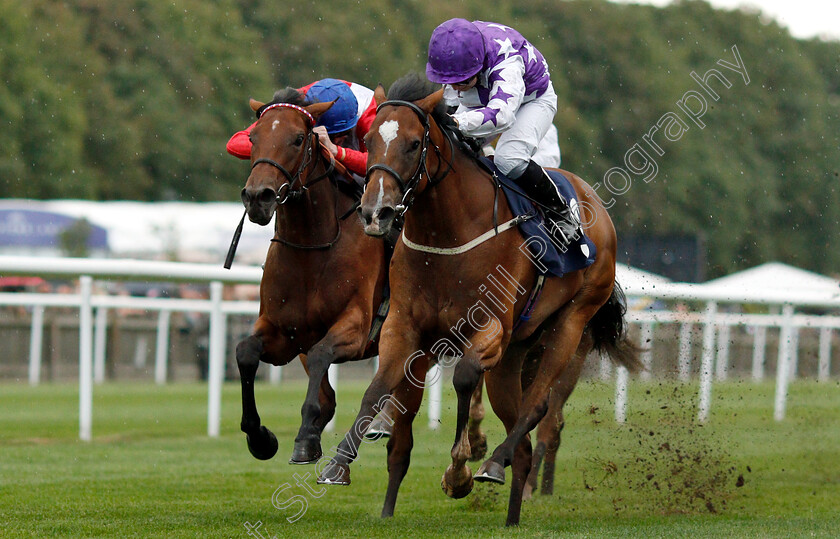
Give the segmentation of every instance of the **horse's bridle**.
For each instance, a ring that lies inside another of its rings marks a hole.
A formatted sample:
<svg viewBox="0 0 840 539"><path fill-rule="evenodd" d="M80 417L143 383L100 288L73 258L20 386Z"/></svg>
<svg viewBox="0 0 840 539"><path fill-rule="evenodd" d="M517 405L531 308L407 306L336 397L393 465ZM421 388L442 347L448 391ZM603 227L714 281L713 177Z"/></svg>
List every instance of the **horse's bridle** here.
<svg viewBox="0 0 840 539"><path fill-rule="evenodd" d="M439 161L444 161L440 148L431 141L430 132L430 123L427 113L414 103L401 100L387 100L377 106L377 115L383 106L403 106L408 107L417 115L424 127L424 131L420 156L417 166L411 177L407 181L394 169L384 164L374 164L367 168L365 179L365 185L369 182L372 172L380 170L392 176L397 183L403 195L401 203L397 205L395 209L398 217L402 216L409 208L413 202L416 195L415 190L425 173L428 178L429 185L433 186L442 181L452 168L452 163L447 161L447 169L437 178L429 173L426 162L428 150L430 143L438 157ZM452 140L446 132L442 130L452 150L453 146ZM440 165L436 173L440 173Z"/></svg>
<svg viewBox="0 0 840 539"><path fill-rule="evenodd" d="M294 201L302 197L305 191L331 174L335 166L334 161L331 159L324 173L304 184L300 179L302 174L311 163L313 159L313 139L317 140L318 136L312 129L315 123L313 116L302 107L289 103L274 103L261 107L257 112L258 119L267 111L273 108L291 108L303 114L307 120L307 129L306 142L303 150L304 156L294 174L290 173L287 169L273 159L267 158L257 158L252 164L252 170L259 164L268 164L279 170L287 180L278 190L276 200L278 205L284 204L288 201ZM301 182L300 188L296 190L292 189L297 182ZM286 189L284 196L282 191Z"/></svg>
<svg viewBox="0 0 840 539"><path fill-rule="evenodd" d="M257 165L263 163L271 165L280 171L285 177L287 181L278 189L276 200L278 206L284 204L288 201L295 201L301 198L308 189L329 176L335 169L335 162L332 158L325 168L325 172L303 185L301 175L313 161L313 140L318 141L318 135L312 130L315 123L314 117L304 108L290 103L281 102L262 106L257 112L258 119L268 110L272 108L290 108L296 110L305 116L307 120L307 127L306 142L303 150L304 154L300 164L294 174L290 173L287 169L277 162L269 158L257 158L252 165L252 170ZM293 248L305 250L314 250L329 249L338 242L341 234L341 224L336 216L336 235L330 242L312 245L297 244L284 239L279 236L279 231L275 231L278 236L270 240ZM293 186L298 182L302 183L299 189L294 190ZM285 187L285 196L281 196Z"/></svg>

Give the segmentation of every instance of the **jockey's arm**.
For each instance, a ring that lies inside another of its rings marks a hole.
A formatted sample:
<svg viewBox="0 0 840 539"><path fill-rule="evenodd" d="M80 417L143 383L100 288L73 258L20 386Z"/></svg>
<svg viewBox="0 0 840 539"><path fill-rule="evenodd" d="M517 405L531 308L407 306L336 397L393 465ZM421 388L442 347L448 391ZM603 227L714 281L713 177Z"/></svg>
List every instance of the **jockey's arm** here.
<svg viewBox="0 0 840 539"><path fill-rule="evenodd" d="M338 146L331 141L325 127L319 126L312 130L318 134L321 144L340 162L350 171L364 177L366 173L367 161L367 153L349 148Z"/></svg>
<svg viewBox="0 0 840 539"><path fill-rule="evenodd" d="M517 55L512 55L495 66L487 76L493 82L490 88L488 103L483 107L477 108L471 108L460 106L457 112L453 115L458 123L460 131L471 137L484 137L501 133L508 129L515 121L516 113L521 105L525 94L525 85L524 81L525 67L522 58Z"/></svg>
<svg viewBox="0 0 840 539"><path fill-rule="evenodd" d="M256 121L246 129L235 133L229 140L226 145L226 150L232 155L241 159L250 159L252 144L250 140L250 132L256 123Z"/></svg>
<svg viewBox="0 0 840 539"><path fill-rule="evenodd" d="M338 152L339 161L349 170L363 177L366 175L367 167L367 161L368 153L348 148L340 148Z"/></svg>

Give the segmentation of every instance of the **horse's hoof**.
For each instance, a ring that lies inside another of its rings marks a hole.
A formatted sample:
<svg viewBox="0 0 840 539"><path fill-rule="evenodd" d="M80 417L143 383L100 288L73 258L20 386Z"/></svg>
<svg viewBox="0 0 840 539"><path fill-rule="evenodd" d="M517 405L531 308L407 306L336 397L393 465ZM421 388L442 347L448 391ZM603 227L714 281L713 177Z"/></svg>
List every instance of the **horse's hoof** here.
<svg viewBox="0 0 840 539"><path fill-rule="evenodd" d="M391 437L391 427L388 423L377 418L374 422L371 423L364 435L365 439L374 441L383 438Z"/></svg>
<svg viewBox="0 0 840 539"><path fill-rule="evenodd" d="M441 487L444 493L449 497L455 499L460 499L468 495L473 490L474 482L471 469L465 465L461 469L460 473L453 473L451 464L442 476L441 483Z"/></svg>
<svg viewBox="0 0 840 539"><path fill-rule="evenodd" d="M530 483L526 483L523 489L522 499L523 501L527 501L531 499L533 495L533 490L534 490Z"/></svg>
<svg viewBox="0 0 840 539"><path fill-rule="evenodd" d="M347 464L336 463L335 461L331 461L321 474L317 480L317 484L332 485L350 485L350 470Z"/></svg>
<svg viewBox="0 0 840 539"><path fill-rule="evenodd" d="M469 441L471 450L471 454L468 460L473 462L481 460L485 457L488 448L486 435L482 432L479 432L476 436L469 435Z"/></svg>
<svg viewBox="0 0 840 539"><path fill-rule="evenodd" d="M321 458L322 454L320 441L316 439L306 439L304 440L296 441L294 446L293 453L289 461L290 464L299 465L313 464Z"/></svg>
<svg viewBox="0 0 840 539"><path fill-rule="evenodd" d="M256 458L260 460L269 460L275 455L278 449L278 442L274 434L264 426L260 426L259 431L252 436L251 434L246 434L246 439L249 451Z"/></svg>
<svg viewBox="0 0 840 539"><path fill-rule="evenodd" d="M474 477L475 481L482 482L487 482L501 484L505 484L505 470L503 466L491 460L488 460L483 463Z"/></svg>

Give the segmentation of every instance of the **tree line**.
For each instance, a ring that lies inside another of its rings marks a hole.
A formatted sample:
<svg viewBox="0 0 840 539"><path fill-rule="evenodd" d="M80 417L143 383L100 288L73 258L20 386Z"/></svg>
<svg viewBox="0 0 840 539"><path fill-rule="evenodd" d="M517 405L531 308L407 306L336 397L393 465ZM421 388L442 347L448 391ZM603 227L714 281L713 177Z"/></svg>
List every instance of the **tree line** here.
<svg viewBox="0 0 840 539"><path fill-rule="evenodd" d="M337 4L316 1L216 0L99 0L0 2L0 197L46 199L236 201L248 167L225 152L227 137L254 121L247 99L269 100L277 88L302 85L326 76L387 87L407 71L423 71L429 36L436 25L452 16L511 24L539 48L548 61L559 102L557 118L564 167L596 185L621 234L703 234L709 246L711 276L776 259L829 274L840 266L840 250L830 248L840 240L840 81L838 41L796 40L783 28L753 12L717 10L701 0L679 1L664 8L612 4L601 0L513 2L388 0Z"/></svg>

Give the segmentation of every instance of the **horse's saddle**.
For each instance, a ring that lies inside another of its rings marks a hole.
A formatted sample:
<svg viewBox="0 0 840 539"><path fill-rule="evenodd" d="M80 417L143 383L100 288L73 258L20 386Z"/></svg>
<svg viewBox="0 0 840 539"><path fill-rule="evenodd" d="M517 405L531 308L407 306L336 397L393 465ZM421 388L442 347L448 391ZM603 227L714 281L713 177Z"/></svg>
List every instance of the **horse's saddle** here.
<svg viewBox="0 0 840 539"><path fill-rule="evenodd" d="M527 198L515 182L509 179L496 168L492 160L482 157L478 160L494 177L507 197L508 203L514 215L533 216L518 226L526 239L520 249L527 253L540 274L558 276L585 268L595 262L596 250L594 243L583 234L566 246L555 240L551 232L555 225L547 219L542 209ZM547 169L548 174L570 206L572 212L580 219L578 196L569 180L559 172Z"/></svg>

